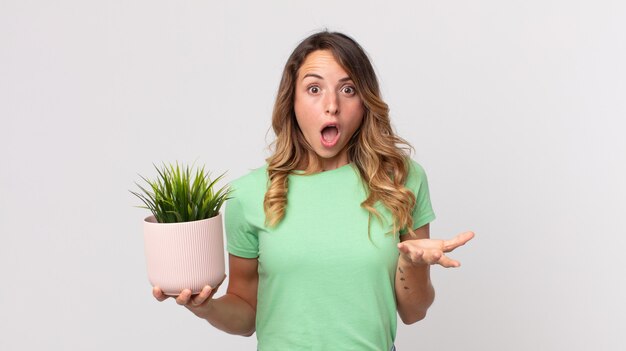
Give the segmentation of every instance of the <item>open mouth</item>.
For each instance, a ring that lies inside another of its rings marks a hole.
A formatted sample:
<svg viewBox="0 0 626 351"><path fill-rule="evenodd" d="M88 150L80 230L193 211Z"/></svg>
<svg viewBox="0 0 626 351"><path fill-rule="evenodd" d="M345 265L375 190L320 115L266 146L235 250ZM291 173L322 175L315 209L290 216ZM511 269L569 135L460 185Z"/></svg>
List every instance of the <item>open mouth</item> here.
<svg viewBox="0 0 626 351"><path fill-rule="evenodd" d="M326 125L321 131L321 136L322 144L326 146L333 146L337 143L339 136L339 131L336 125Z"/></svg>

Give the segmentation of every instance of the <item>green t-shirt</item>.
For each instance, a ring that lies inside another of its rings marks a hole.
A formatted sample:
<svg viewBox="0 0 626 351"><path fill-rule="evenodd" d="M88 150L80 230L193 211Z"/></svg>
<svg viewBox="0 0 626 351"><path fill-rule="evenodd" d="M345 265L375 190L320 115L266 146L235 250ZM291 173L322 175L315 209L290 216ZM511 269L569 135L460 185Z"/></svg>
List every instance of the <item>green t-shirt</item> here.
<svg viewBox="0 0 626 351"><path fill-rule="evenodd" d="M399 253L397 248L398 236L387 234L392 224L390 212L378 202L376 207L386 221L384 226L373 216L371 223L371 241L368 237L368 212L359 205L366 199L366 193L357 170L352 164L312 175L293 174L289 176L286 215L275 228L267 228L264 224L263 200L267 185L267 165L257 169L231 183L233 198L226 204L225 223L228 253L245 258L258 258L259 283L256 322L258 351L334 350L387 350L392 346L396 333L397 319L394 287L395 273ZM413 212L414 228L418 228L432 221L435 217L430 201L426 175L420 165L411 160L411 167L406 186L416 194L417 202Z"/></svg>

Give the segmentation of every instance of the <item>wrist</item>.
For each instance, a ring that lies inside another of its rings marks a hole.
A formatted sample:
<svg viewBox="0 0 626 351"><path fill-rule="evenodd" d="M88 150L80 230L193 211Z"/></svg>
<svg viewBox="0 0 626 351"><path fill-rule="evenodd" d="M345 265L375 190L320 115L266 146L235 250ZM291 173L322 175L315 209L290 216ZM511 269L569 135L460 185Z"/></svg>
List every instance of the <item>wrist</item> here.
<svg viewBox="0 0 626 351"><path fill-rule="evenodd" d="M213 315L215 308L214 304L214 300L212 298L208 298L208 299L201 304L202 305L187 307L195 314L199 317L204 319L209 320L212 315Z"/></svg>

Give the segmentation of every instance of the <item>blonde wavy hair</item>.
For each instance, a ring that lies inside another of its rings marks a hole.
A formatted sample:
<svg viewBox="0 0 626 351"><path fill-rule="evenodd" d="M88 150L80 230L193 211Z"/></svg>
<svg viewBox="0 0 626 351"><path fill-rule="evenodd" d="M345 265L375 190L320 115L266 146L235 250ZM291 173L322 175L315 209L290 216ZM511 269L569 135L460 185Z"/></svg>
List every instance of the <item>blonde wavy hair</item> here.
<svg viewBox="0 0 626 351"><path fill-rule="evenodd" d="M321 171L321 160L308 143L298 125L294 109L295 87L299 69L309 54L318 50L330 50L337 61L347 73L354 83L364 107L364 117L361 125L355 132L347 146L349 162L353 163L358 170L368 197L360 205L369 212L368 235L373 215L382 222L382 217L374 206L378 200L391 212L393 219L392 234L406 228L413 235L413 220L411 214L416 201L415 196L404 184L408 176L409 164L409 154L412 148L408 142L394 134L390 122L388 105L382 100L378 83L374 70L365 52L357 42L342 33L324 31L312 35L302 41L291 54L284 68L272 114L272 127L276 137L272 144L273 154L267 159L268 187L264 198L265 226L276 226L284 218L286 211L289 174L304 166L306 175Z"/></svg>

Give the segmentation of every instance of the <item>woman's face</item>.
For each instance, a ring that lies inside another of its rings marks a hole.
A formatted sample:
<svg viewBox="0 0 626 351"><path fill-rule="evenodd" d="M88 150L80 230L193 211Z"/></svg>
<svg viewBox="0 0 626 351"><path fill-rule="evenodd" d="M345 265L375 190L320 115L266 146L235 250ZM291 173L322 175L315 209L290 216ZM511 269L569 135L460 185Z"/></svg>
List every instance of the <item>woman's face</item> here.
<svg viewBox="0 0 626 351"><path fill-rule="evenodd" d="M305 137L317 155L322 158L324 170L335 169L348 163L347 146L350 139L361 124L364 114L363 104L350 77L335 59L331 51L325 50L317 50L308 55L299 69L295 87L295 97L294 106L297 122Z"/></svg>

